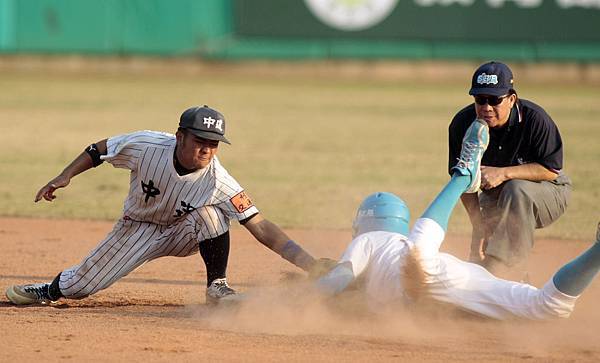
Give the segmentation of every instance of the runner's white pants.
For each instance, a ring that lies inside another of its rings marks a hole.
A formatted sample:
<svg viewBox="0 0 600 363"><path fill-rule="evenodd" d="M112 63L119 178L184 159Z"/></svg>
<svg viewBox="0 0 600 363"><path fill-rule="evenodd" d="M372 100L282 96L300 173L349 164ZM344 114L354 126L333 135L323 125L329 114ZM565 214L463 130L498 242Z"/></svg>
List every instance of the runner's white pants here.
<svg viewBox="0 0 600 363"><path fill-rule="evenodd" d="M576 297L566 295L557 290L551 278L540 290L532 285L497 278L479 265L463 261L451 255L438 252L445 235L444 230L434 221L430 219L419 219L412 230L409 239L419 251L420 261L426 276L426 282L431 297L439 301L450 303L462 309L497 319L522 318L540 320L561 317L568 317L574 308Z"/></svg>

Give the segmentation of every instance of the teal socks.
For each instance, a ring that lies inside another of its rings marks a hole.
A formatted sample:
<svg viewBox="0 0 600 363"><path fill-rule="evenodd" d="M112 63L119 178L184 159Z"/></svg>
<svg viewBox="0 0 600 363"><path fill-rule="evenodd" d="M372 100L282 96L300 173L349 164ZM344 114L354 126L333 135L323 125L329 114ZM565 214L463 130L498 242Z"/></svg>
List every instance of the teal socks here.
<svg viewBox="0 0 600 363"><path fill-rule="evenodd" d="M556 288L561 292L570 296L579 296L594 278L600 269L600 241L592 245L588 250L560 269L553 277L553 281Z"/></svg>
<svg viewBox="0 0 600 363"><path fill-rule="evenodd" d="M470 183L471 177L461 175L455 172L452 176L452 178L429 206L423 214L421 218L428 218L437 222L443 229L445 231L447 230L449 218L461 195L463 194Z"/></svg>

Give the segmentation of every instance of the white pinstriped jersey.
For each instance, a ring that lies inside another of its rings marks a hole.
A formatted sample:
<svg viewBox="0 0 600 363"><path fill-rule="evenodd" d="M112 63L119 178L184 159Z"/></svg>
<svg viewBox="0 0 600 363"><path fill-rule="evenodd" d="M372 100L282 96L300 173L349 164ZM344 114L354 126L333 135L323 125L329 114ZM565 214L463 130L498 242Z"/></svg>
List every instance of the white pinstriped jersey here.
<svg viewBox="0 0 600 363"><path fill-rule="evenodd" d="M136 221L154 223L162 225L169 225L201 206L214 206L224 213L218 214L221 225L217 230L226 231L229 227L229 219L242 220L258 212L236 180L228 174L215 156L207 167L183 176L178 175L175 169L173 158L176 141L174 134L150 131L141 131L109 138L107 142L107 154L101 158L116 167L131 170L129 193L124 204L124 216Z"/></svg>

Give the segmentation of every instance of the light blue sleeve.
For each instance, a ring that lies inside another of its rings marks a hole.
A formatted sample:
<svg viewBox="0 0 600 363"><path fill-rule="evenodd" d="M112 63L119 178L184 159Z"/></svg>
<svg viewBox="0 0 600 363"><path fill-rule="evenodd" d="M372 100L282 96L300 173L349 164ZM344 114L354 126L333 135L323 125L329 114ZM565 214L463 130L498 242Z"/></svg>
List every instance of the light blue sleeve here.
<svg viewBox="0 0 600 363"><path fill-rule="evenodd" d="M319 279L316 283L317 290L324 295L331 296L338 294L344 290L355 278L352 268L352 262L343 262L338 265L326 275Z"/></svg>
<svg viewBox="0 0 600 363"><path fill-rule="evenodd" d="M373 251L373 241L367 236L370 234L362 234L353 240L346 249L342 256L338 265L325 276L318 280L316 284L319 291L324 294L329 296L337 294L341 292L367 268L370 262Z"/></svg>

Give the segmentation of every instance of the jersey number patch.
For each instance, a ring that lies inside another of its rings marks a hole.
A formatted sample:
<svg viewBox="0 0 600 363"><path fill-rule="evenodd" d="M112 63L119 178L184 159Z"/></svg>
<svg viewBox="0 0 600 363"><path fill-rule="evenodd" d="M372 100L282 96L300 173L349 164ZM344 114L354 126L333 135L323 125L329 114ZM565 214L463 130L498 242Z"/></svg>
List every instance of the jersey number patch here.
<svg viewBox="0 0 600 363"><path fill-rule="evenodd" d="M233 205L239 214L244 212L253 206L253 204L251 200L248 196L244 191L242 191L231 198L230 200Z"/></svg>

